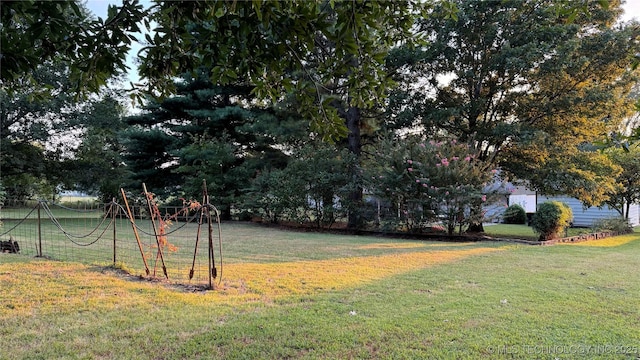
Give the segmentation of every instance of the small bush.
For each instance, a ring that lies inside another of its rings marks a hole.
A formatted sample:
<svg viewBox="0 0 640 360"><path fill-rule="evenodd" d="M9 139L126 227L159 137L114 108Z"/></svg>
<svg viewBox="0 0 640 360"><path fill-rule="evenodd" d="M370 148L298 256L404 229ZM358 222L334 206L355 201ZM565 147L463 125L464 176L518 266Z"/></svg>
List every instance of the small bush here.
<svg viewBox="0 0 640 360"><path fill-rule="evenodd" d="M633 232L633 229L628 220L620 217L615 218L603 219L597 221L593 224L592 228L594 232L608 231L612 231L620 234L624 234Z"/></svg>
<svg viewBox="0 0 640 360"><path fill-rule="evenodd" d="M532 220L531 226L535 232L540 234L540 240L549 240L559 237L562 231L569 226L572 220L573 216L571 208L567 204L556 201L549 201L539 205L538 209Z"/></svg>
<svg viewBox="0 0 640 360"><path fill-rule="evenodd" d="M510 206L504 211L503 216L503 220L505 224L525 224L527 219L525 210L521 205L515 204Z"/></svg>

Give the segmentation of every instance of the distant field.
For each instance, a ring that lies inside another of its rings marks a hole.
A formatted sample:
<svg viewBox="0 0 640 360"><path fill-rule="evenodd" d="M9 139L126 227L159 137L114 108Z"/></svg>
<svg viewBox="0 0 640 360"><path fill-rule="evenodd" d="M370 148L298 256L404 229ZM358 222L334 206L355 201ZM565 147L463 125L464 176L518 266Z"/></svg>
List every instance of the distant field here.
<svg viewBox="0 0 640 360"><path fill-rule="evenodd" d="M75 203L82 202L97 202L98 198L97 197L87 196L62 196L59 201L61 203Z"/></svg>

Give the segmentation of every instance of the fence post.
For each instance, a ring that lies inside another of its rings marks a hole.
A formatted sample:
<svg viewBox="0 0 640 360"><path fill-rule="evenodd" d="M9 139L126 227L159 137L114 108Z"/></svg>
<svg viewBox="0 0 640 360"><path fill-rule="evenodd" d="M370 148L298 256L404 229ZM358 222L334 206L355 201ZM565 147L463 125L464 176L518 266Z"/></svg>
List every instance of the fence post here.
<svg viewBox="0 0 640 360"><path fill-rule="evenodd" d="M115 268L116 264L116 213L115 198L113 198L111 205L112 227L113 225L113 265Z"/></svg>
<svg viewBox="0 0 640 360"><path fill-rule="evenodd" d="M38 235L38 256L41 257L43 256L42 251L42 242L41 221L41 201L38 201L37 209L37 213Z"/></svg>

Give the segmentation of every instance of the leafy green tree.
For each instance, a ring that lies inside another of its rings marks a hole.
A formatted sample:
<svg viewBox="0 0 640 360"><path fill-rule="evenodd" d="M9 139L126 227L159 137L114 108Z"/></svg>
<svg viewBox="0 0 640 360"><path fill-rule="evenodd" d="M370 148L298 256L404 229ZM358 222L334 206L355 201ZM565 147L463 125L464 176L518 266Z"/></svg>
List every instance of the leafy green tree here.
<svg viewBox="0 0 640 360"><path fill-rule="evenodd" d="M350 211L353 204L349 203L349 195L352 191L353 182L348 170L352 167L356 157L346 149L340 150L332 145L315 141L307 143L293 153L287 167L283 169L274 169L261 173L253 182L248 198L248 203L256 214L268 221L275 222L286 220L314 224L317 228L330 227L337 221L345 218Z"/></svg>
<svg viewBox="0 0 640 360"><path fill-rule="evenodd" d="M45 64L34 71L33 80L39 82L41 87L55 88L54 96L38 97L31 96L31 85L21 89L14 88L14 92L0 92L0 146L1 150L0 169L10 197L19 199L34 197L54 198L59 189L75 189L101 195L108 202L116 194L123 175L120 156L121 150L117 134L124 127L121 118L123 107L112 97L102 94L92 100L79 100L73 94L67 66L60 62Z"/></svg>
<svg viewBox="0 0 640 360"><path fill-rule="evenodd" d="M56 87L41 87L41 82L34 76L34 72L42 63L53 62L64 64L68 70L69 82L74 93L96 93L112 76L127 70L125 60L131 44L136 39L132 33L140 31L138 24L147 14L137 0L123 0L121 6L109 5L107 19L95 18L76 0L44 1L26 0L24 1L3 1L0 7L0 18L2 25L0 29L0 78L6 91L11 95L15 89L30 85L35 87L35 94L49 93L54 96Z"/></svg>
<svg viewBox="0 0 640 360"><path fill-rule="evenodd" d="M254 215L269 223L278 223L282 221L295 221L304 222L309 220L300 212L307 208L308 204L304 179L297 176L292 177L290 173L282 169L266 169L262 171L252 181L242 204Z"/></svg>
<svg viewBox="0 0 640 360"><path fill-rule="evenodd" d="M606 149L605 154L618 166L623 169L616 178L616 183L621 187L615 191L609 193L609 200L606 201L606 204L617 210L624 219L629 219L630 205L640 203L640 149L636 146L631 146L628 151L618 148Z"/></svg>
<svg viewBox="0 0 640 360"><path fill-rule="evenodd" d="M68 124L82 134L78 148L73 151L73 158L68 161L69 169L66 175L71 178L73 188L98 196L104 202L110 202L113 198L117 198L128 174L122 156L124 148L119 135L125 128L125 124L122 118L124 111L122 104L112 96L107 95L103 98L87 104L81 113Z"/></svg>
<svg viewBox="0 0 640 360"><path fill-rule="evenodd" d="M547 194L567 194L582 201L585 206L598 206L608 200L610 195L618 191L618 186L616 179L622 169L603 153L592 150L585 146L569 146L571 139L564 142L557 140L552 140L547 137L534 136L539 140L521 144L519 149L511 149L505 155L503 162L519 179L525 178L531 182L529 186ZM564 157L559 157L560 153Z"/></svg>
<svg viewBox="0 0 640 360"><path fill-rule="evenodd" d="M60 144L54 147L52 142L67 132L69 119L73 117L80 104L68 93L71 85L68 79L69 72L65 66L58 62L44 64L32 71L31 78L38 82L38 86L28 83L21 87L14 87L12 91L0 90L0 167L4 184L6 188L8 197L20 199L38 196L50 198L54 195L56 186L66 178L61 174L65 169L59 165L70 148ZM55 97L33 97L32 93L36 88L48 88L55 89Z"/></svg>
<svg viewBox="0 0 640 360"><path fill-rule="evenodd" d="M74 170L69 160L73 152L74 135L68 131L72 120L81 111L83 104L78 101L78 96L98 92L108 79L126 70L125 58L133 38L132 31L139 31L137 23L145 15L137 1L125 0L120 7L110 6L107 19L95 19L77 0L52 1L4 1L0 7L0 80L2 87L0 94L0 168L9 196L21 198L37 196L52 198L60 187L74 187L72 176L67 176Z"/></svg>
<svg viewBox="0 0 640 360"><path fill-rule="evenodd" d="M184 197L198 198L201 194L202 180L206 179L212 199L227 218L231 217L231 209L258 170L272 167L281 168L287 164L287 157L283 151L290 141L295 142L305 133L306 125L286 109L266 108L256 103L251 93L252 87L239 82L224 86L214 85L209 79L207 72L202 70L197 77L187 76L177 83L177 95L165 98L158 102L151 99L143 113L125 119L131 127L124 134L126 149L125 159L132 174L132 187L140 187L143 181L151 191L159 195L180 192Z"/></svg>
<svg viewBox="0 0 640 360"><path fill-rule="evenodd" d="M361 130L367 126L364 114L381 104L392 81L387 74L385 58L389 50L399 42L412 39L413 15L427 4L419 1L386 2L374 1L288 1L269 0L257 2L218 1L214 2L163 3L153 11L152 18L158 25L156 35L146 38L150 45L142 54L140 72L148 81L149 89L170 90L172 84L167 80L179 73L192 72L201 66L212 69L210 76L213 83L225 85L239 79L247 79L259 99L281 100L289 94L294 94L297 110L310 121L311 130L326 140L346 139L346 147L358 158L362 148ZM349 202L354 203L362 201L362 189L355 186ZM358 217L355 211L349 215L350 226L357 227ZM353 179L358 179L357 163L349 171Z"/></svg>
<svg viewBox="0 0 640 360"><path fill-rule="evenodd" d="M483 213L477 214L471 211L475 203L487 204L498 194L500 187L492 186L495 181L495 170L486 170L482 162L478 160L478 155L473 148L463 143L458 143L454 140L446 142L426 141L419 137L414 136L381 142L375 153L375 161L365 177L366 186L372 194L392 205L397 216L392 222L400 222L408 231L422 231L433 223L442 221L451 236L457 229L460 233L468 224L483 221Z"/></svg>
<svg viewBox="0 0 640 360"><path fill-rule="evenodd" d="M613 180L606 174L614 172L598 154L585 154L580 147L581 143L593 141L615 127L628 113L631 103L625 95L635 79L631 61L638 52L637 26L613 26L621 11L618 1L610 1L606 7L599 2L586 2L577 7L565 8L564 3L533 0L479 1L456 0L457 18L448 17L443 6L437 5L425 20L420 23L419 31L432 42L426 47L399 49L388 61L398 67L403 66L407 70L400 73L404 91L393 96L389 105L394 121L414 120L409 125L419 125L427 137L453 138L471 145L486 168L500 166L506 176L527 180L533 188L549 194L565 193L596 204L606 199L606 191L614 186ZM471 230L482 230L481 224L473 224Z"/></svg>
<svg viewBox="0 0 640 360"><path fill-rule="evenodd" d="M275 0L244 2L230 0L210 2L164 2L154 9L150 18L158 24L154 36L147 37L150 46L141 53L140 74L149 81L149 89L168 90L172 88L171 77L187 72L194 72L201 66L212 69L210 76L213 83L229 84L243 77L256 86L254 92L261 98L281 99L284 93L297 93L303 114L311 120L311 128L331 138L347 136L348 129L332 103L336 96L327 86L339 80L344 94L342 100L350 107L368 109L383 99L389 80L385 72L385 57L389 49L399 41L408 38L413 21L412 12L422 7L422 3L417 1L388 2L370 1L357 2L343 1L294 1L284 2ZM330 53L322 54L331 60L315 66L319 52L330 48Z"/></svg>

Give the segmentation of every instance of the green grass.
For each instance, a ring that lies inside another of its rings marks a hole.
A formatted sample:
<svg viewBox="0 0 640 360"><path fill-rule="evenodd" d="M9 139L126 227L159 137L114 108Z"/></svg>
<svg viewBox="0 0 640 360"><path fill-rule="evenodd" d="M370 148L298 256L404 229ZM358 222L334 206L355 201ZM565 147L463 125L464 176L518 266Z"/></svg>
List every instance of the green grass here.
<svg viewBox="0 0 640 360"><path fill-rule="evenodd" d="M102 359L208 359L297 358L479 359L488 358L555 359L593 358L614 359L637 358L640 345L640 310L637 305L640 233L601 242L539 247L488 242L455 244L290 232L242 224L224 224L229 262L228 287L204 293L189 291L166 284L125 278L112 270L95 266L39 260L19 255L0 254L0 339L0 359ZM242 288L233 283L235 278L244 281Z"/></svg>
<svg viewBox="0 0 640 360"><path fill-rule="evenodd" d="M400 254L413 251L412 247L376 247L363 245L395 243L391 240L373 236L358 237L334 235L329 237L322 233L287 231L254 224L229 222L221 224L224 264L243 263L274 263L290 261L318 260L337 257L372 256L395 253ZM23 254L36 256L41 243L43 255L57 260L81 262L92 264L108 264L113 262L113 230L108 218L104 223L100 218L80 218L72 216L60 219L59 224L70 236L65 235L48 217L43 216L38 233L38 220L30 218L25 221L15 220L4 220L3 232L19 224L10 234L20 245ZM164 251L164 257L171 279L180 281L186 279L193 260L196 243L197 224L174 223L169 229L168 241L176 247L176 251ZM145 274L144 266L129 220L118 218L116 222L116 261L137 274ZM143 249L149 266L159 272L161 268L157 253L153 231L150 221L136 220ZM196 263L196 281L202 283L207 281L207 228L203 225L197 250ZM215 257L219 257L217 226L213 226L213 234ZM431 242L428 244L448 245L441 249L455 248L459 245L439 242ZM396 243L404 243L398 239Z"/></svg>

